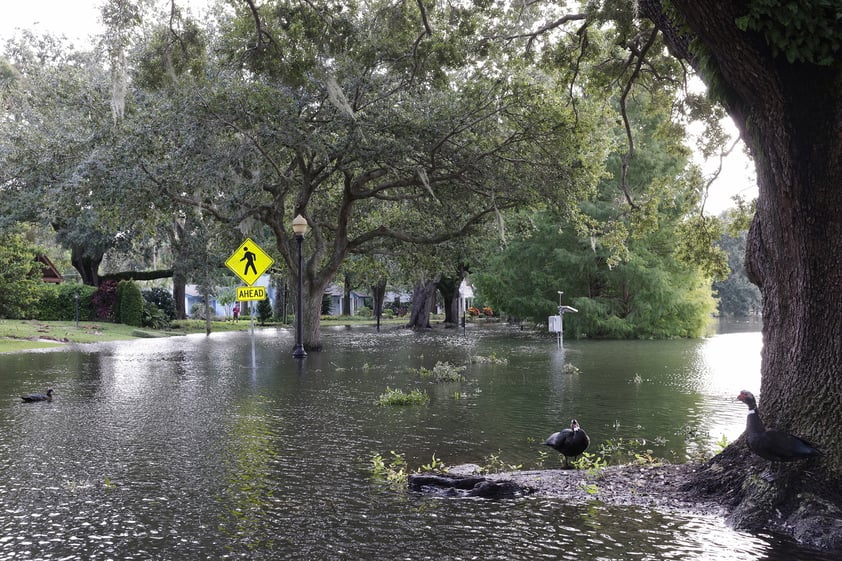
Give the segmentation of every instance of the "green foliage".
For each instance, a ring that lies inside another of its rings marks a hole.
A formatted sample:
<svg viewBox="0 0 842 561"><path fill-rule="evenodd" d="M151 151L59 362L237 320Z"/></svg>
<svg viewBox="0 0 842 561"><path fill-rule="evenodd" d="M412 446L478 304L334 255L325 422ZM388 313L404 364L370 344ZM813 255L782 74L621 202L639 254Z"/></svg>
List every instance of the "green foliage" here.
<svg viewBox="0 0 842 561"><path fill-rule="evenodd" d="M435 453L433 453L430 463L421 465L417 471L420 472L445 471L448 469L442 460L436 457Z"/></svg>
<svg viewBox="0 0 842 561"><path fill-rule="evenodd" d="M95 319L92 300L97 288L87 285L68 283L58 285L46 285L43 289L37 305L36 317L41 320L72 321L76 319L77 294L78 296L79 321L90 321Z"/></svg>
<svg viewBox="0 0 842 561"><path fill-rule="evenodd" d="M566 336L597 338L650 338L697 337L705 331L715 307L707 277L677 260L671 250L674 239L665 232L656 231L640 240L632 240L627 243L629 254L625 260L612 267L608 266L607 252L591 246L588 240L579 238L568 224L556 222L550 213L531 215L532 232L520 239L516 239L489 259L484 271L473 275L477 290L496 307L518 317L530 317L542 322L548 316L557 314L558 290L564 289L565 296L579 312L565 314L563 322Z"/></svg>
<svg viewBox="0 0 842 561"><path fill-rule="evenodd" d="M142 323L142 327L150 327L154 329L166 329L169 325L169 321L165 312L159 308L153 303L145 300L143 304Z"/></svg>
<svg viewBox="0 0 842 561"><path fill-rule="evenodd" d="M502 451L498 449L498 451L485 457L479 471L484 474L491 473L499 473L509 471L516 471L522 469L522 464L511 464L504 462L501 458Z"/></svg>
<svg viewBox="0 0 842 561"><path fill-rule="evenodd" d="M272 306L270 300L266 298L258 301L256 307L256 312L257 318L260 324L263 325L272 318Z"/></svg>
<svg viewBox="0 0 842 561"><path fill-rule="evenodd" d="M387 387L386 391L378 397L378 403L385 406L398 405L398 406L409 405L424 405L428 403L430 398L426 391L415 389L408 392L398 389L392 389Z"/></svg>
<svg viewBox="0 0 842 561"><path fill-rule="evenodd" d="M13 233L0 235L0 318L24 318L34 314L34 306L38 299L43 287L40 263L35 261L36 253L36 248L25 241L21 235Z"/></svg>
<svg viewBox="0 0 842 561"><path fill-rule="evenodd" d="M495 352L489 356L475 355L470 358L471 363L478 364L499 364L504 365L508 364L508 359L503 357L497 357Z"/></svg>
<svg viewBox="0 0 842 561"><path fill-rule="evenodd" d="M445 362L438 361L432 370L421 367L417 371L422 378L431 378L435 383L450 382L463 382L465 379L462 373L466 368L465 366L457 366L445 361Z"/></svg>
<svg viewBox="0 0 842 561"><path fill-rule="evenodd" d="M745 262L747 231L739 232L728 226L728 234L723 234L718 244L727 254L730 273L726 279L718 280L713 283L713 288L719 301L718 310L721 315L739 317L744 317L760 313L762 303L759 288L750 282L746 275Z"/></svg>
<svg viewBox="0 0 842 561"><path fill-rule="evenodd" d="M403 487L407 484L408 478L408 471L405 456L394 451L390 451L390 459L385 459L379 454L375 454L371 460L371 472L373 477L379 480L382 480L396 487Z"/></svg>
<svg viewBox="0 0 842 561"><path fill-rule="evenodd" d="M176 314L175 303L171 292L166 289L158 287L154 287L142 292L145 301L153 304L164 313L167 320L170 321L174 320Z"/></svg>
<svg viewBox="0 0 842 561"><path fill-rule="evenodd" d="M118 285L120 319L119 323L127 325L139 327L143 325L143 320L144 300L140 288L134 281L129 280L127 281L121 281Z"/></svg>
<svg viewBox="0 0 842 561"><path fill-rule="evenodd" d="M762 34L776 56L783 55L789 63L803 62L826 66L833 64L842 50L842 33L840 33L840 6L838 0L751 0L748 4L748 13L736 19L736 26L743 31L754 31Z"/></svg>
<svg viewBox="0 0 842 561"><path fill-rule="evenodd" d="M361 317L368 318L372 317L373 314L372 309L366 306L362 306L355 311L355 315Z"/></svg>

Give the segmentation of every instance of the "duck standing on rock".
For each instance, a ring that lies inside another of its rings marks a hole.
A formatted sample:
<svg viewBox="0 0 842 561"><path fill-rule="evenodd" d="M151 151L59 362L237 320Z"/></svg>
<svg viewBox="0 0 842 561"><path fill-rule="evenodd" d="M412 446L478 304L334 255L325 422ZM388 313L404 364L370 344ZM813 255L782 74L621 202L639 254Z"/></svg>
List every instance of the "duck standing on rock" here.
<svg viewBox="0 0 842 561"><path fill-rule="evenodd" d="M766 429L759 414L755 397L751 392L743 390L736 398L746 404L749 410L747 417L746 429L748 448L756 455L773 462L789 462L822 455L823 454L809 442L801 438L779 430Z"/></svg>
<svg viewBox="0 0 842 561"><path fill-rule="evenodd" d="M569 458L576 458L588 448L590 441L588 436L584 430L580 427L576 419L571 420L570 428L566 428L561 431L554 433L546 440L544 444L553 448L559 452L564 456L564 468L569 469L572 467L569 462Z"/></svg>
<svg viewBox="0 0 842 561"><path fill-rule="evenodd" d="M52 400L53 388L48 388L45 394L35 393L21 396L22 402L35 402L46 401L51 402Z"/></svg>

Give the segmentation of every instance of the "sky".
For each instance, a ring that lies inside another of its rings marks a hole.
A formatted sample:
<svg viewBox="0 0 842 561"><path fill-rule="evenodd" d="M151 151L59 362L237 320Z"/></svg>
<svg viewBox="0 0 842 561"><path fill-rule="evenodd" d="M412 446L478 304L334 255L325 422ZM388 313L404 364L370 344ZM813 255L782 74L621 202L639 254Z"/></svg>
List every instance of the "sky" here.
<svg viewBox="0 0 842 561"><path fill-rule="evenodd" d="M0 16L0 42L12 36L16 28L31 29L40 32L48 32L63 35L77 44L84 44L89 36L98 32L100 28L98 7L104 0L6 0ZM737 193L750 200L757 194L753 165L743 153L742 147L738 146L726 160L719 178L711 185L705 207L706 214L717 215L733 206L732 198ZM702 167L709 174L715 169L719 162L709 162ZM194 5L202 0L193 0Z"/></svg>

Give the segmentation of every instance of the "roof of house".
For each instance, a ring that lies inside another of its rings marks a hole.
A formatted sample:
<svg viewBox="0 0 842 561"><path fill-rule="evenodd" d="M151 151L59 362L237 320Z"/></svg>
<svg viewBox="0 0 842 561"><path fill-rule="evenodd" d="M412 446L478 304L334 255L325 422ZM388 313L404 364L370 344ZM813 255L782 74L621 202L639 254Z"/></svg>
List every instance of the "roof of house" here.
<svg viewBox="0 0 842 561"><path fill-rule="evenodd" d="M38 262L42 264L42 281L49 283L58 284L64 281L63 277L46 255L37 255L35 259Z"/></svg>

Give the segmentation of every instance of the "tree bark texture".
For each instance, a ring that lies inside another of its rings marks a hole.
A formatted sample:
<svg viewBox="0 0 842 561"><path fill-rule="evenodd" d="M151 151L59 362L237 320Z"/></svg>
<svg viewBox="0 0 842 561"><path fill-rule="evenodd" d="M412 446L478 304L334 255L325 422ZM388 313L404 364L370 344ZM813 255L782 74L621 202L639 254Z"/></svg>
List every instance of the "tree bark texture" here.
<svg viewBox="0 0 842 561"><path fill-rule="evenodd" d="M747 1L724 0L675 0L671 1L702 46L692 62L715 94L722 99L748 146L756 166L759 191L757 211L749 232L746 267L751 280L760 287L763 300L763 342L759 406L767 427L779 428L813 441L826 454L816 469L825 481L838 483L842 470L842 296L842 94L842 56L829 66L787 62L784 56L775 56L760 34L737 30L735 19L746 13ZM756 511L781 509L782 501L794 499L806 477L803 464L789 469L783 481L796 482L764 509L759 507L758 492L745 494ZM735 461L736 470L745 470L749 466ZM783 482L775 486L781 491Z"/></svg>
<svg viewBox="0 0 842 561"><path fill-rule="evenodd" d="M445 317L444 321L445 325L453 326L458 325L459 318L458 317L459 287L461 282L461 278L443 276L438 284L438 289L442 296L444 303Z"/></svg>
<svg viewBox="0 0 842 561"><path fill-rule="evenodd" d="M842 475L842 432L838 428L842 416L842 280L842 138L842 60L829 67L806 64L789 64L783 56L774 56L758 35L739 31L733 23L745 3L726 0L702 3L685 0L674 2L713 59L720 79L724 81L726 105L740 129L756 164L759 190L758 207L749 234L746 264L751 280L760 287L763 298L763 337L761 406L767 425L780 426L815 440L826 452L826 467L837 475Z"/></svg>
<svg viewBox="0 0 842 561"><path fill-rule="evenodd" d="M99 266L102 260L102 255L92 257L86 253L87 248L81 246L73 245L71 248L71 265L79 272L83 284L97 287L100 283L98 272Z"/></svg>
<svg viewBox="0 0 842 561"><path fill-rule="evenodd" d="M433 280L422 280L417 283L413 292L412 308L409 321L405 327L413 329L427 329L431 327L429 319L435 302L435 296L440 276L438 274Z"/></svg>

